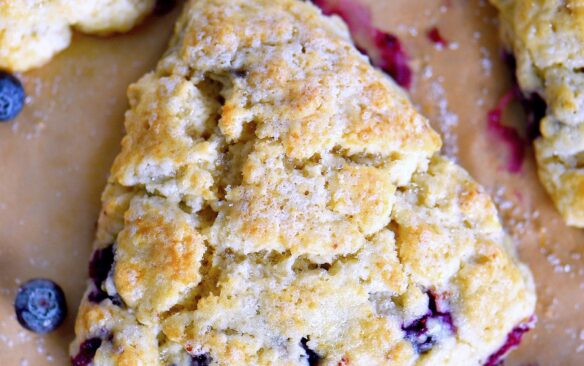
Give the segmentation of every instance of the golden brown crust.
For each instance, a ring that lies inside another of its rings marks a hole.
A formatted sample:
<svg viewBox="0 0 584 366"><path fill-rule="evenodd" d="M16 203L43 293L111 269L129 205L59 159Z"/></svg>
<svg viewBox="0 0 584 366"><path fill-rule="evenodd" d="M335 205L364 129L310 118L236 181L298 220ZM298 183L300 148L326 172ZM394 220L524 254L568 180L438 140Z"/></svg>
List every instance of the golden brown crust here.
<svg viewBox="0 0 584 366"><path fill-rule="evenodd" d="M535 297L529 272L511 254L491 200L462 169L435 155L441 140L391 80L372 68L351 44L345 26L336 19L325 17L310 3L293 0L201 0L188 2L169 50L156 69L129 88L130 108L126 116L126 134L104 195L96 246L102 249L114 243L115 258L110 279L100 286L113 299L120 295L123 303L117 310L118 327L157 332L158 365L190 365L203 359L214 365L307 365L310 349L320 356L320 365L478 365L504 343L508 332L532 314ZM444 314L431 319L432 329L414 340L412 325L431 312L438 300ZM94 335L91 322L79 321L72 353L76 355L83 340ZM85 319L88 308L113 306L108 298L93 306L85 299L79 319ZM488 311L479 316L466 303L489 303ZM113 334L121 329L105 326Z"/></svg>
<svg viewBox="0 0 584 366"><path fill-rule="evenodd" d="M584 3L579 0L546 0L542 1L526 0L490 0L501 12L501 30L505 41L515 54L517 61L517 76L520 85L526 94L537 93L543 97L547 103L546 115L541 122L541 137L536 140L535 147L539 177L567 224L578 227L584 227L584 95L582 91L584 87L584 77L581 72L584 65Z"/></svg>
<svg viewBox="0 0 584 366"><path fill-rule="evenodd" d="M105 35L115 32L128 31L153 9L155 0L92 0L88 1L68 0L28 0L24 1L0 0L0 69L6 69L10 71L23 71L40 66L45 63L56 53L67 47L71 38L71 27L86 33Z"/></svg>

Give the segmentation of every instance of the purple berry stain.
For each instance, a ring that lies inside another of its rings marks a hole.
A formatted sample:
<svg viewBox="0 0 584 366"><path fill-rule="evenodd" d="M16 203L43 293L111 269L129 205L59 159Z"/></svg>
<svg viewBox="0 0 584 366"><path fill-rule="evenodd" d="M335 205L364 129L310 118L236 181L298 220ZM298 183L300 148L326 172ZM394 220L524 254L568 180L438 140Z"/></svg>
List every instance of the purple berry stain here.
<svg viewBox="0 0 584 366"><path fill-rule="evenodd" d="M103 282L107 279L109 273L113 265L114 259L114 255L113 244L101 249L97 249L93 254L89 266L89 275L94 285L94 289L88 294L88 299L93 302L98 303L108 298L108 294L103 291L102 286Z"/></svg>
<svg viewBox="0 0 584 366"><path fill-rule="evenodd" d="M539 126L540 120L545 116L547 108L546 103L538 93L531 93L529 96L519 92L517 94L526 116L526 134L528 139L532 141L540 135ZM512 73L512 85L518 90L520 89L516 74L516 62L515 57L510 53L504 51L501 57L507 65Z"/></svg>
<svg viewBox="0 0 584 366"><path fill-rule="evenodd" d="M533 329L537 320L535 316L532 316L528 321L520 324L513 329L507 336L505 343L494 353L487 359L483 366L497 366L502 364L505 357L508 353L519 345L524 334L530 330Z"/></svg>
<svg viewBox="0 0 584 366"><path fill-rule="evenodd" d="M418 353L422 354L431 350L435 344L439 342L441 338L449 336L455 333L456 329L451 314L440 300L439 296L431 291L428 292L429 300L429 310L425 315L409 324L401 327L405 334L406 338L411 342L414 348Z"/></svg>
<svg viewBox="0 0 584 366"><path fill-rule="evenodd" d="M397 37L391 34L384 32L373 26L371 15L368 8L354 0L314 0L312 2L322 10L324 14L329 15L335 14L339 16L347 23L356 46L361 51L369 56L373 65L377 66L388 74L400 85L405 88L409 88L412 80L412 72L408 64L408 56L403 46Z"/></svg>
<svg viewBox="0 0 584 366"><path fill-rule="evenodd" d="M429 40L436 45L442 47L447 47L449 42L445 40L436 26L434 26L428 30L426 34Z"/></svg>
<svg viewBox="0 0 584 366"><path fill-rule="evenodd" d="M540 95L536 93L526 96L521 92L515 75L516 63L514 57L508 53L504 53L502 57L509 67L512 72L512 88L502 96L496 106L487 113L487 130L492 137L496 138L506 145L509 152L506 169L511 173L518 173L521 171L525 155L526 146L532 141L539 136L539 121L545 116L547 105ZM525 138L522 137L517 129L502 124L502 116L504 111L512 101L518 101L522 105L525 116Z"/></svg>
<svg viewBox="0 0 584 366"><path fill-rule="evenodd" d="M502 114L507 107L519 94L517 88L513 88L502 96L496 106L487 113L487 130L492 137L496 138L507 146L508 152L507 170L511 173L518 173L521 171L524 159L526 145L526 141L522 138L516 129L502 124Z"/></svg>
<svg viewBox="0 0 584 366"><path fill-rule="evenodd" d="M18 322L25 328L39 334L49 333L59 327L63 322L67 313L67 308L64 294L61 288L51 280L45 279L33 279L23 284L19 289L15 298L14 307Z"/></svg>
<svg viewBox="0 0 584 366"><path fill-rule="evenodd" d="M73 366L87 366L91 364L99 347L100 347L102 343L102 339L96 337L88 339L80 344L79 351L76 356L72 357L71 360Z"/></svg>

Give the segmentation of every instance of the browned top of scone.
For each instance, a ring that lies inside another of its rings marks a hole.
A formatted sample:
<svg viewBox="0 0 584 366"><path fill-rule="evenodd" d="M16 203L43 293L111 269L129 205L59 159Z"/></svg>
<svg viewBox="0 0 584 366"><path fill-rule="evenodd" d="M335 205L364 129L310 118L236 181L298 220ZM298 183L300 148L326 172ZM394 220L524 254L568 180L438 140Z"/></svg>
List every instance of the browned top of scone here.
<svg viewBox="0 0 584 366"><path fill-rule="evenodd" d="M479 365L503 344L509 332L533 313L535 297L529 273L513 256L491 200L464 170L436 155L441 139L391 80L375 69L352 45L346 28L340 19L325 17L312 4L295 0L201 0L187 3L170 46L157 68L130 87L125 136L104 196L96 243L98 249L114 244L115 256L110 278L97 285L111 297L100 302L84 301L72 350L74 356L85 338L104 338L95 359L113 360L128 351L134 363L146 362L135 349L146 346L162 365L304 365L318 361L320 365ZM86 319L88 313L107 311L100 336ZM415 332L426 323L423 335ZM119 334L128 332L124 342Z"/></svg>

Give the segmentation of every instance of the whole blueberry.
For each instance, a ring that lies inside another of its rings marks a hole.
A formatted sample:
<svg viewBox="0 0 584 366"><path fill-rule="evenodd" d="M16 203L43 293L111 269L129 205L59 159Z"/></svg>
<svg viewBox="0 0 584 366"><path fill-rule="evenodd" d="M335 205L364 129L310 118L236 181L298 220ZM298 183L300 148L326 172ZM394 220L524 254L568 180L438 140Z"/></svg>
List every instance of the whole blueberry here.
<svg viewBox="0 0 584 366"><path fill-rule="evenodd" d="M0 122L14 119L20 112L24 106L25 94L23 87L19 80L11 74L6 72L0 71Z"/></svg>
<svg viewBox="0 0 584 366"><path fill-rule="evenodd" d="M64 293L60 287L52 281L47 279L33 279L23 284L19 289L15 299L14 306L18 322L24 327L34 332L43 334L53 331L62 324L66 316L67 310Z"/></svg>

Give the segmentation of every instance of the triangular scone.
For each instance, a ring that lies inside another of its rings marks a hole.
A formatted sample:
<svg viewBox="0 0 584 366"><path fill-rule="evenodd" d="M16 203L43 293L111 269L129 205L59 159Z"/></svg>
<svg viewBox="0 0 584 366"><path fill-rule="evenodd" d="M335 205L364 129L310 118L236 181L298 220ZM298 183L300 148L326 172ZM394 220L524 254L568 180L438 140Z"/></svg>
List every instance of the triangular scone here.
<svg viewBox="0 0 584 366"><path fill-rule="evenodd" d="M45 64L54 54L69 46L71 36L71 28L93 34L106 34L114 32L121 32L129 30L154 8L155 0L0 0L0 68L12 71L22 71Z"/></svg>
<svg viewBox="0 0 584 366"><path fill-rule="evenodd" d="M351 44L346 27L339 19L326 17L310 3L296 0L203 0L187 2L169 49L156 69L128 89L131 107L126 116L126 133L104 194L95 250L90 265L91 282L80 309L71 354L76 365L189 365L481 365L498 360L510 344L508 340L521 334L534 310L535 296L530 273L513 256L491 200L464 170L436 155L441 140L397 86L369 63Z"/></svg>
<svg viewBox="0 0 584 366"><path fill-rule="evenodd" d="M535 148L539 177L567 224L578 227L584 227L584 75L582 71L584 67L584 2L579 0L543 0L539 1L525 0L490 0L501 12L501 33L509 48L514 52L517 62L517 77L519 84L526 95L539 94L547 104L547 111L540 123L541 136L535 140Z"/></svg>

